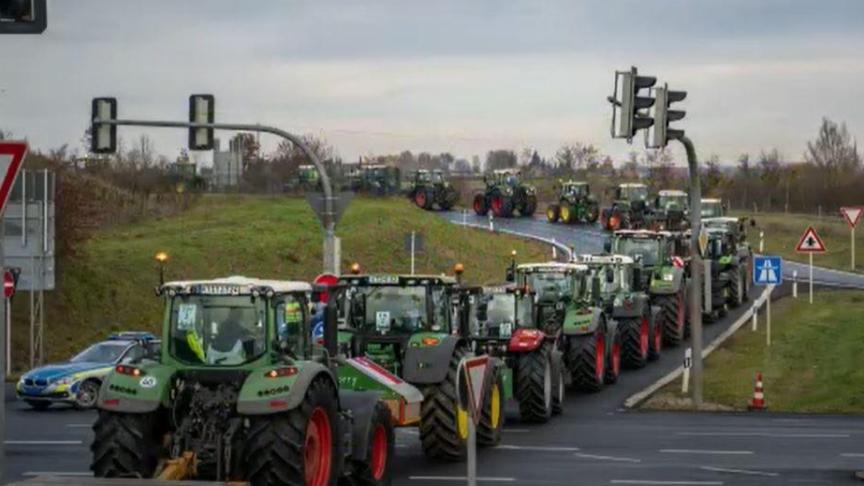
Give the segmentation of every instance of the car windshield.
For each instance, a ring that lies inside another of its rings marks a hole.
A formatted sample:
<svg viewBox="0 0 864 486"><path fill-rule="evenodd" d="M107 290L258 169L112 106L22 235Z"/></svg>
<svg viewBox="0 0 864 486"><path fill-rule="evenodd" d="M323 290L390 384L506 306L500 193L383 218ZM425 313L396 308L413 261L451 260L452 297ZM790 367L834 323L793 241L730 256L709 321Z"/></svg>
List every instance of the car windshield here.
<svg viewBox="0 0 864 486"><path fill-rule="evenodd" d="M703 200L701 208L701 216L704 218L719 217L723 217L722 205L718 202L704 202Z"/></svg>
<svg viewBox="0 0 864 486"><path fill-rule="evenodd" d="M634 258L638 256L641 257L643 264L647 266L652 266L657 264L659 253L659 240L652 238L617 238L614 249L614 253L626 255Z"/></svg>
<svg viewBox="0 0 864 486"><path fill-rule="evenodd" d="M170 300L171 352L174 357L186 363L225 366L239 365L253 361L262 355L266 349L266 299L249 296L182 296L178 295Z"/></svg>
<svg viewBox="0 0 864 486"><path fill-rule="evenodd" d="M357 288L352 297L351 312L354 317L352 321L364 331L385 334L393 332L400 333L411 333L424 330L441 332L447 310L443 292L440 288L432 292L432 305L435 315L431 323L427 311L427 288L423 286L371 286ZM363 319L358 323L357 315L362 315Z"/></svg>
<svg viewBox="0 0 864 486"><path fill-rule="evenodd" d="M117 361L129 345L129 342L119 341L107 341L92 345L71 359L70 362L77 363L104 363L109 364Z"/></svg>

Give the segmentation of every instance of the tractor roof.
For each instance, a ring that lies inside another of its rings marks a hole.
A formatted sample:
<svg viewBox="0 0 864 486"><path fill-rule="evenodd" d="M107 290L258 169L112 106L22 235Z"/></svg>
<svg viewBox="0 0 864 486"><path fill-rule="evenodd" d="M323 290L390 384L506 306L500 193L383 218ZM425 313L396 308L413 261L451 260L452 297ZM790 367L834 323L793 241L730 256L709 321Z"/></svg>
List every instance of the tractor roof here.
<svg viewBox="0 0 864 486"><path fill-rule="evenodd" d="M299 171L300 170L311 170L317 168L312 164L302 164L298 166Z"/></svg>
<svg viewBox="0 0 864 486"><path fill-rule="evenodd" d="M621 183L620 185L619 183L619 187L626 187L630 188L631 187L647 187L645 184L641 183Z"/></svg>
<svg viewBox="0 0 864 486"><path fill-rule="evenodd" d="M301 292L312 292L312 285L306 282L258 279L241 276L228 277L204 280L174 281L163 284L159 290L173 289L181 293L219 295L242 295L251 294L255 291L260 292L272 291L279 294Z"/></svg>
<svg viewBox="0 0 864 486"><path fill-rule="evenodd" d="M660 190L658 194L658 195L663 196L687 196L687 193L685 191L673 189L669 189L671 190Z"/></svg>
<svg viewBox="0 0 864 486"><path fill-rule="evenodd" d="M539 272L548 271L552 272L571 271L586 271L587 267L578 263L570 262L566 263L562 262L549 261L551 262L539 263L531 263L521 264L517 266L517 270L522 270L532 272Z"/></svg>
<svg viewBox="0 0 864 486"><path fill-rule="evenodd" d="M709 225L716 224L726 224L735 223L737 224L740 220L736 217L714 217L712 218L704 218L701 220L703 224Z"/></svg>
<svg viewBox="0 0 864 486"><path fill-rule="evenodd" d="M721 203L721 199L717 198L702 198L701 201L703 203Z"/></svg>
<svg viewBox="0 0 864 486"><path fill-rule="evenodd" d="M567 185L578 185L582 186L584 185L588 185L590 184L586 181L567 180L562 183L562 184Z"/></svg>
<svg viewBox="0 0 864 486"><path fill-rule="evenodd" d="M634 260L631 256L617 254L613 255L599 255L583 254L575 257L577 262L587 265L596 265L619 264L634 264Z"/></svg>
<svg viewBox="0 0 864 486"><path fill-rule="evenodd" d="M655 231L644 229L639 229L635 230L631 229L625 230L618 230L614 232L614 236L621 236L639 238L648 238L667 237L671 237L672 233L668 231Z"/></svg>
<svg viewBox="0 0 864 486"><path fill-rule="evenodd" d="M384 169L389 167L389 166L382 164L371 164L369 165L364 165L363 164L362 169Z"/></svg>
<svg viewBox="0 0 864 486"><path fill-rule="evenodd" d="M388 274L361 274L359 275L344 275L340 277L339 282L343 284L352 285L375 286L409 286L432 285L455 285L457 282L454 277L445 275L410 275Z"/></svg>
<svg viewBox="0 0 864 486"><path fill-rule="evenodd" d="M520 171L516 169L496 169L498 170L493 170L492 173L496 175L509 175L513 174L514 175L520 173Z"/></svg>

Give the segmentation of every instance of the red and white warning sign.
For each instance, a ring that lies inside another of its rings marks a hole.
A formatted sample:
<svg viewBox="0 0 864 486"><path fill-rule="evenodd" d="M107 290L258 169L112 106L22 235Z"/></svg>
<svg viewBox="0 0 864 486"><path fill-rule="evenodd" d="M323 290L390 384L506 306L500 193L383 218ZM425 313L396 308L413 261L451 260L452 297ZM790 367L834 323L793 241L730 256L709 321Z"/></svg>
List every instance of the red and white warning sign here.
<svg viewBox="0 0 864 486"><path fill-rule="evenodd" d="M15 291L15 276L12 271L8 270L4 270L4 297L8 299L14 295Z"/></svg>
<svg viewBox="0 0 864 486"><path fill-rule="evenodd" d="M27 142L21 141L0 141L0 176L2 176L2 182L0 182L0 213L5 207L15 179L20 171L28 147Z"/></svg>
<svg viewBox="0 0 864 486"><path fill-rule="evenodd" d="M482 415L482 408L487 378L487 374L489 363L489 359L488 355L485 355L476 357L463 359L461 366L467 389L469 410L475 424L478 424Z"/></svg>
<svg viewBox="0 0 864 486"><path fill-rule="evenodd" d="M854 229L857 225L861 218L862 214L864 214L864 207L841 207L840 211L842 215L850 227L850 228Z"/></svg>
<svg viewBox="0 0 864 486"><path fill-rule="evenodd" d="M824 253L826 249L825 245L812 226L810 226L803 234L796 247L796 251L800 253Z"/></svg>

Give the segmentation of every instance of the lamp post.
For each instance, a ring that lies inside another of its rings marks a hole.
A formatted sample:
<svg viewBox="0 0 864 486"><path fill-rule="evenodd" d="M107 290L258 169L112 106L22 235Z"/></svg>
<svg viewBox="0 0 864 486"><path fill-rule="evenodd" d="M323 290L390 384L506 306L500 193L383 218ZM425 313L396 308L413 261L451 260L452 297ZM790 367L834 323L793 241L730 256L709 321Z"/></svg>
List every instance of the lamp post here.
<svg viewBox="0 0 864 486"><path fill-rule="evenodd" d="M164 274L165 266L169 258L168 254L163 251L158 251L154 257L157 262L158 262L159 266L159 278L160 286L164 284Z"/></svg>

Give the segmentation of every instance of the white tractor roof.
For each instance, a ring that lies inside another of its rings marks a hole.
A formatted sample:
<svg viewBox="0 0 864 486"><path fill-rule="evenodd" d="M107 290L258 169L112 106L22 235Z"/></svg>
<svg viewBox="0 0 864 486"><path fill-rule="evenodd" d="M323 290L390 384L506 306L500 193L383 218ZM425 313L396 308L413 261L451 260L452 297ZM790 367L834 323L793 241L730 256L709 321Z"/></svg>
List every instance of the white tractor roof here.
<svg viewBox="0 0 864 486"><path fill-rule="evenodd" d="M719 224L738 223L739 219L736 217L715 217L711 218L704 218L701 220L703 224L709 225L713 223Z"/></svg>
<svg viewBox="0 0 864 486"><path fill-rule="evenodd" d="M701 201L703 203L720 203L721 201L721 199L717 198L702 198Z"/></svg>
<svg viewBox="0 0 864 486"><path fill-rule="evenodd" d="M658 194L661 196L687 196L687 193L681 190L660 190Z"/></svg>
<svg viewBox="0 0 864 486"><path fill-rule="evenodd" d="M513 169L496 169L498 170L493 170L493 174L499 175L497 174L506 175L515 174L519 173L519 170Z"/></svg>
<svg viewBox="0 0 864 486"><path fill-rule="evenodd" d="M670 236L672 236L672 233L668 231L656 231L644 229L629 229L625 230L617 230L613 233L616 235L622 235L640 237Z"/></svg>
<svg viewBox="0 0 864 486"><path fill-rule="evenodd" d="M521 264L517 266L517 270L537 270L548 269L552 271L587 271L587 266L578 263L572 262L565 263L563 262L549 261L551 262L539 263L531 263Z"/></svg>
<svg viewBox="0 0 864 486"><path fill-rule="evenodd" d="M236 288L240 294L251 293L253 288L268 287L277 293L308 292L312 292L312 287L310 283L299 281L291 281L273 280L250 278L242 276L230 276L230 277L202 280L176 281L168 282L163 285L163 288L170 287L180 287L183 289L188 289L194 286L228 286Z"/></svg>
<svg viewBox="0 0 864 486"><path fill-rule="evenodd" d="M627 188L634 187L647 187L645 184L641 183L622 183L618 185L621 187L629 187Z"/></svg>
<svg viewBox="0 0 864 486"><path fill-rule="evenodd" d="M634 260L630 256L624 255L597 255L583 254L575 257L577 262L585 264L633 264Z"/></svg>

